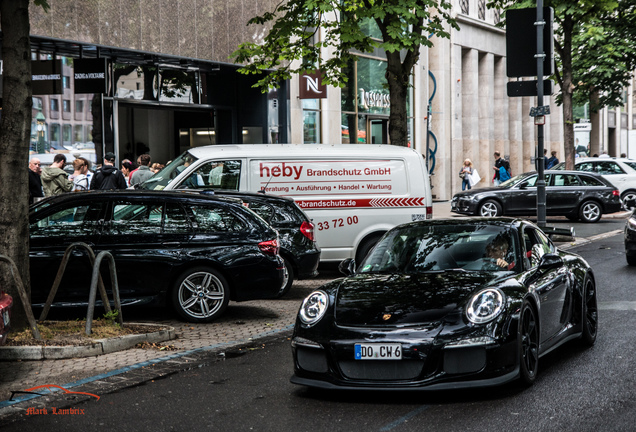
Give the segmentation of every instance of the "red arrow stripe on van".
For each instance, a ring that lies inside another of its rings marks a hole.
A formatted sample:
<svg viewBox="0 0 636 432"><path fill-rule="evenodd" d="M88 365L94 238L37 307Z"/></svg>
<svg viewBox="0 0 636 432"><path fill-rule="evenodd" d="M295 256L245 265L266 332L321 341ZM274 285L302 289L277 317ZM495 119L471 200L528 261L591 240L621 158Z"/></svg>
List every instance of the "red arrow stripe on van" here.
<svg viewBox="0 0 636 432"><path fill-rule="evenodd" d="M366 199L342 199L338 198L330 199L304 200L297 200L296 203L303 209L310 209L343 208L359 208L370 207L375 208L398 207L425 207L425 197L413 197L411 198L388 198Z"/></svg>

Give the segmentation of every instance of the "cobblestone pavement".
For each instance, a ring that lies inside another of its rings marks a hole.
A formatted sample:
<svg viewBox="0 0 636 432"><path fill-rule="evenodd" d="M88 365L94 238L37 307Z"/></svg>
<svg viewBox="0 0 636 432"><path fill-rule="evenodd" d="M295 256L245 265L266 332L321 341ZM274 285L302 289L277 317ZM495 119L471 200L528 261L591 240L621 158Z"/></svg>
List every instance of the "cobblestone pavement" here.
<svg viewBox="0 0 636 432"><path fill-rule="evenodd" d="M12 361L0 362L0 418L2 414L3 401L7 405L12 392L47 384L54 384L69 388L90 378L115 372L125 372L135 365L142 365L140 369L147 368L157 362L172 360L187 363L189 359L179 360L198 349L222 351L231 347L249 344L266 336L284 332L291 333L296 314L302 300L312 290L339 275L336 271L330 269L322 272L318 278L308 280L296 281L288 294L284 298L276 300L264 300L237 303L231 302L225 314L215 322L207 324L195 324L179 321L176 317L168 319L152 319L146 311L145 318L132 317L136 321L166 324L175 328L178 339L163 343L163 345L174 345L175 351L135 348L94 357L58 360Z"/></svg>

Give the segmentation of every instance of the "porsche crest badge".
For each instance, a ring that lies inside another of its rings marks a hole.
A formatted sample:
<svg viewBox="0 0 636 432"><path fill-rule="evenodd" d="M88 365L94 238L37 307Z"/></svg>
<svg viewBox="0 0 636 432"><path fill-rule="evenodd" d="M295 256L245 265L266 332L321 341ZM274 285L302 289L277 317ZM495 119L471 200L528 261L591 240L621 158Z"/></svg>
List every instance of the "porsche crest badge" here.
<svg viewBox="0 0 636 432"><path fill-rule="evenodd" d="M392 314L387 314L389 313L382 315L382 318L384 321L388 321L392 316Z"/></svg>

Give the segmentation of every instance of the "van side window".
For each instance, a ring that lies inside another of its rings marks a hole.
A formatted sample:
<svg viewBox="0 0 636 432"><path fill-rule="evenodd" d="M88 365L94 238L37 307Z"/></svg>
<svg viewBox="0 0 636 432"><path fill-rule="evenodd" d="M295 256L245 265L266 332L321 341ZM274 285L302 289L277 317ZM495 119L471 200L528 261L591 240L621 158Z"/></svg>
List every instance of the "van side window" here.
<svg viewBox="0 0 636 432"><path fill-rule="evenodd" d="M182 183L181 187L192 189L214 189L239 190L239 185L241 166L241 160L215 160L206 163L201 166L187 179Z"/></svg>

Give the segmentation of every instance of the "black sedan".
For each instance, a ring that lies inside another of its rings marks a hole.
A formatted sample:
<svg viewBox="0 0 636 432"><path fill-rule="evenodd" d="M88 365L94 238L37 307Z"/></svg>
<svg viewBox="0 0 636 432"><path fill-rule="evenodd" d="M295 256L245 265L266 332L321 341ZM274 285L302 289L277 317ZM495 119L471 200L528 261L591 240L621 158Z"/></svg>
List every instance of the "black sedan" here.
<svg viewBox="0 0 636 432"><path fill-rule="evenodd" d="M424 221L401 225L388 232L356 270L352 260L345 260L340 267L351 276L330 282L308 296L299 310L292 341L294 368L293 383L327 389L448 389L498 385L519 378L525 385L535 382L540 357L576 337L589 347L595 343L598 326L596 284L592 269L579 255L558 250L539 228L527 221L505 218Z"/></svg>
<svg viewBox="0 0 636 432"><path fill-rule="evenodd" d="M277 232L239 200L176 192L126 191L94 191L83 193L68 193L40 201L30 208L30 259L32 304L42 306L46 300L67 247L76 242L84 242L93 248L94 252L109 251L114 257L122 305L171 305L182 319L194 322L208 322L222 314L231 300L239 301L278 297L283 279L283 263L279 253ZM76 249L72 253L55 299L55 305L74 306L87 306L92 269L84 249ZM107 271L103 271L106 288L111 287Z"/></svg>
<svg viewBox="0 0 636 432"><path fill-rule="evenodd" d="M572 220L580 219L585 222L598 222L602 215L621 211L620 191L607 180L600 176L593 173L586 173L575 171L545 171L546 195L546 215L551 216L565 216ZM486 217L524 215L536 215L537 203L537 189L536 184L538 177L536 171L516 176L496 187L473 189L455 194L451 202L451 211L461 214L470 215L477 215Z"/></svg>
<svg viewBox="0 0 636 432"><path fill-rule="evenodd" d="M294 280L315 277L318 273L317 269L320 261L320 250L317 245L314 236L314 225L293 199L264 193L259 193L224 191L214 191L210 190L201 193L219 196L228 196L237 198L243 201L245 205L260 216L269 224L278 231L279 237L280 254L285 264L284 278L279 296L283 296L290 290Z"/></svg>

